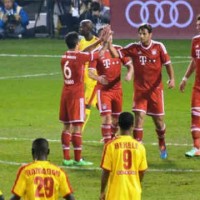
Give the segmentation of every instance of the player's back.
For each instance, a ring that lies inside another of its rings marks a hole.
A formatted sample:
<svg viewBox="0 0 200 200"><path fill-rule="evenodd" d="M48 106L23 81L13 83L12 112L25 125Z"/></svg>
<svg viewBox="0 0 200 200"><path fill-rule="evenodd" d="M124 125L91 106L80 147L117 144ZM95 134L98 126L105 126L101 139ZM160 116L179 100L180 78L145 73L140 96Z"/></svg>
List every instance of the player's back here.
<svg viewBox="0 0 200 200"><path fill-rule="evenodd" d="M54 165L47 161L36 161L21 167L18 173L16 181L12 191L13 193L23 197L24 200L34 200L38 199L43 200L57 200L61 194L62 198L72 192L67 179L65 172L58 167Z"/></svg>
<svg viewBox="0 0 200 200"><path fill-rule="evenodd" d="M196 66L196 71L195 82L195 86L196 86L200 87L200 35L196 35L198 36L193 37L192 42L192 50L191 54L193 55L190 55L194 58Z"/></svg>
<svg viewBox="0 0 200 200"><path fill-rule="evenodd" d="M144 146L130 136L119 136L105 147L108 148L109 154L112 158L112 169L110 173L109 184L108 188L110 188L108 192L108 199L132 199L139 200L141 195L141 187L139 177L139 171L146 170L147 166L146 159L146 155L145 151Z"/></svg>
<svg viewBox="0 0 200 200"><path fill-rule="evenodd" d="M61 65L63 74L64 82L64 89L69 90L73 90L74 94L76 91L82 93L84 92L84 82L83 84L84 78L84 71L85 65L84 67L85 62L89 59L89 53L79 52L72 51L68 51L62 56Z"/></svg>

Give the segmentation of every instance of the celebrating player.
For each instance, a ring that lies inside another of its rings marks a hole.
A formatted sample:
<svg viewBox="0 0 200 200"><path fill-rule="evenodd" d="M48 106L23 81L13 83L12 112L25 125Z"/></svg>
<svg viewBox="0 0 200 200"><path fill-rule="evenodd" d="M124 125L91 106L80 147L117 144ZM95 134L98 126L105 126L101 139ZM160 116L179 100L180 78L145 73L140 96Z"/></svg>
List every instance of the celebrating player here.
<svg viewBox="0 0 200 200"><path fill-rule="evenodd" d="M196 71L195 80L192 93L191 110L191 118L192 116L191 123L191 132L193 140L193 148L189 151L184 154L189 157L200 156L200 35L196 35L192 40L191 56L192 58L190 63L182 80L180 84L180 91L183 92L186 86L187 80L196 69ZM200 15L197 16L196 27L198 32L200 33Z"/></svg>
<svg viewBox="0 0 200 200"><path fill-rule="evenodd" d="M60 195L67 200L74 200L71 187L69 183L68 178L65 172L60 168L50 163L47 159L49 152L49 145L47 140L43 138L38 138L33 142L32 147L32 154L34 161L31 163L22 166L19 170L14 185L12 189L13 197L9 200L19 200L22 198L28 200L33 200L37 199L44 200L58 200Z"/></svg>
<svg viewBox="0 0 200 200"><path fill-rule="evenodd" d="M97 101L96 96L96 91L95 87L96 85L96 81L92 79L88 76L88 63L86 63L86 66L84 74L85 93L85 98L86 112L86 116L84 124L82 130L83 131L89 119L91 110L91 106L96 106ZM81 21L80 26L80 33L83 37L84 36L80 41L79 50L82 51L86 49L89 46L95 43L96 43L97 46L99 44L99 40L92 32L93 28L93 24L91 20L86 19L86 20ZM94 44L94 48L96 47ZM92 48L91 50L93 50Z"/></svg>
<svg viewBox="0 0 200 200"><path fill-rule="evenodd" d="M60 119L63 123L64 127L61 138L63 149L64 158L63 163L64 165L69 166L74 164L79 166L88 165L92 165L93 163L83 160L81 155L82 151L82 137L81 132L85 117L84 89L84 73L85 63L92 60L97 59L104 50L102 47L101 52L91 53L86 53L78 51L79 45L79 35L75 32L69 32L65 38L65 41L69 50L63 56L61 61L61 65L64 79L64 85L61 98L60 111ZM71 140L74 148L74 160L70 159L70 142Z"/></svg>
<svg viewBox="0 0 200 200"><path fill-rule="evenodd" d="M146 154L144 146L139 142L132 138L131 134L133 126L133 115L127 112L125 112L120 114L119 118L120 136L118 136L110 142L105 145L102 160L101 166L103 170L102 172L101 185L101 189L100 200L123 200L121 199L128 200L141 200L141 183L144 173L147 168ZM108 187L106 192L106 186Z"/></svg>
<svg viewBox="0 0 200 200"><path fill-rule="evenodd" d="M122 63L127 66L128 70L125 80L129 81L132 77L133 73L133 68L131 60L128 58L113 58L108 49L104 55L105 56L100 58L90 63L89 70L89 77L97 81L97 90L98 104L98 108L100 112L102 120L101 131L104 143L106 143L114 136L117 131L118 127L118 117L122 110L122 94L121 75L121 71ZM114 45L116 49L120 49L122 47ZM95 74L96 69L98 75Z"/></svg>
<svg viewBox="0 0 200 200"><path fill-rule="evenodd" d="M139 39L140 37L140 42L130 44L121 50L117 53L114 48L110 46L113 53L116 57L119 56L121 57L128 56L132 58L134 69L134 89L133 110L135 114L134 138L138 140L138 141L142 141L143 135L143 128L144 118L146 114L152 116L152 118L156 127L156 131L158 136L160 153L160 157L163 159L167 158L167 153L165 141L165 137L166 127L164 121L164 101L163 97L162 72L162 65L165 65L169 78L168 84L168 88L174 88L175 84L173 68L168 54L164 45L160 42L152 40L152 27L148 24L142 24L138 29Z"/></svg>

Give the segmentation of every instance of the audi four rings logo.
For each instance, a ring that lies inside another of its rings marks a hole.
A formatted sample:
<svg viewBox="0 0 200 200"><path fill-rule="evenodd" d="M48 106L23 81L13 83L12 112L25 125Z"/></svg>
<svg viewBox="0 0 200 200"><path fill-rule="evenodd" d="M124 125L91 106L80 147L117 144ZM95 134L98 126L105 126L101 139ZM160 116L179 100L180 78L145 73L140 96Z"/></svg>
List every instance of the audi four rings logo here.
<svg viewBox="0 0 200 200"><path fill-rule="evenodd" d="M160 26L166 28L170 28L174 26L180 28L184 28L190 25L193 19L193 10L191 6L188 2L181 0L173 2L167 0L159 2L152 0L145 2L137 1L133 1L128 4L126 8L125 15L128 22L132 27L138 28L141 24L142 23L149 23L151 24L153 28ZM140 6L140 18L141 22L140 23L136 23L130 16L131 12L131 10L135 8L136 6ZM181 14L184 15L184 13L179 9L180 7L178 6L183 6L189 11L189 15L188 16L187 21L181 23L179 22L179 18ZM149 6L154 6L155 8L154 16L155 18L155 23L151 23L150 20L150 15ZM164 22L165 11L163 6L165 6L166 5L170 7L168 15L169 15L169 22Z"/></svg>

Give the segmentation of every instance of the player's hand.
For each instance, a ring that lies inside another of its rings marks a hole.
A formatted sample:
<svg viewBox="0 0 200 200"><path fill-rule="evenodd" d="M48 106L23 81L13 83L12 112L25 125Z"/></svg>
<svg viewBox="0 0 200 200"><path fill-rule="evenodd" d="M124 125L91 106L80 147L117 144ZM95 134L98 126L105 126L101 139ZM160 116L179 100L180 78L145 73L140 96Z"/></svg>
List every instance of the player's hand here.
<svg viewBox="0 0 200 200"><path fill-rule="evenodd" d="M108 80L107 80L105 75L101 75L100 77L99 75L97 81L103 85L107 85L108 84Z"/></svg>
<svg viewBox="0 0 200 200"><path fill-rule="evenodd" d="M187 81L186 80L182 80L179 86L179 90L182 92L184 92L186 85Z"/></svg>
<svg viewBox="0 0 200 200"><path fill-rule="evenodd" d="M176 80L172 79L167 81L168 87L170 89L174 88L175 86L175 81Z"/></svg>
<svg viewBox="0 0 200 200"><path fill-rule="evenodd" d="M131 81L132 77L132 73L127 73L125 77L125 81Z"/></svg>

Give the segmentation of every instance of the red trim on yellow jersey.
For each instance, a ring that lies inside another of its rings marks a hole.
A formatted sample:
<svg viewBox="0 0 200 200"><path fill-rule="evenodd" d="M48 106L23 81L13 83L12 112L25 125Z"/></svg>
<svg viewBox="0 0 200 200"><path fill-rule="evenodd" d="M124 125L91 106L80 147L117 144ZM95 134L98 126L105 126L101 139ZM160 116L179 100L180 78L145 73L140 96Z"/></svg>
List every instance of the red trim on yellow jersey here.
<svg viewBox="0 0 200 200"><path fill-rule="evenodd" d="M16 195L20 197L20 195L16 194L14 191L14 189L18 180L21 173L23 169L33 163L29 163L29 164L24 165L19 168L16 179L11 191L14 195Z"/></svg>

